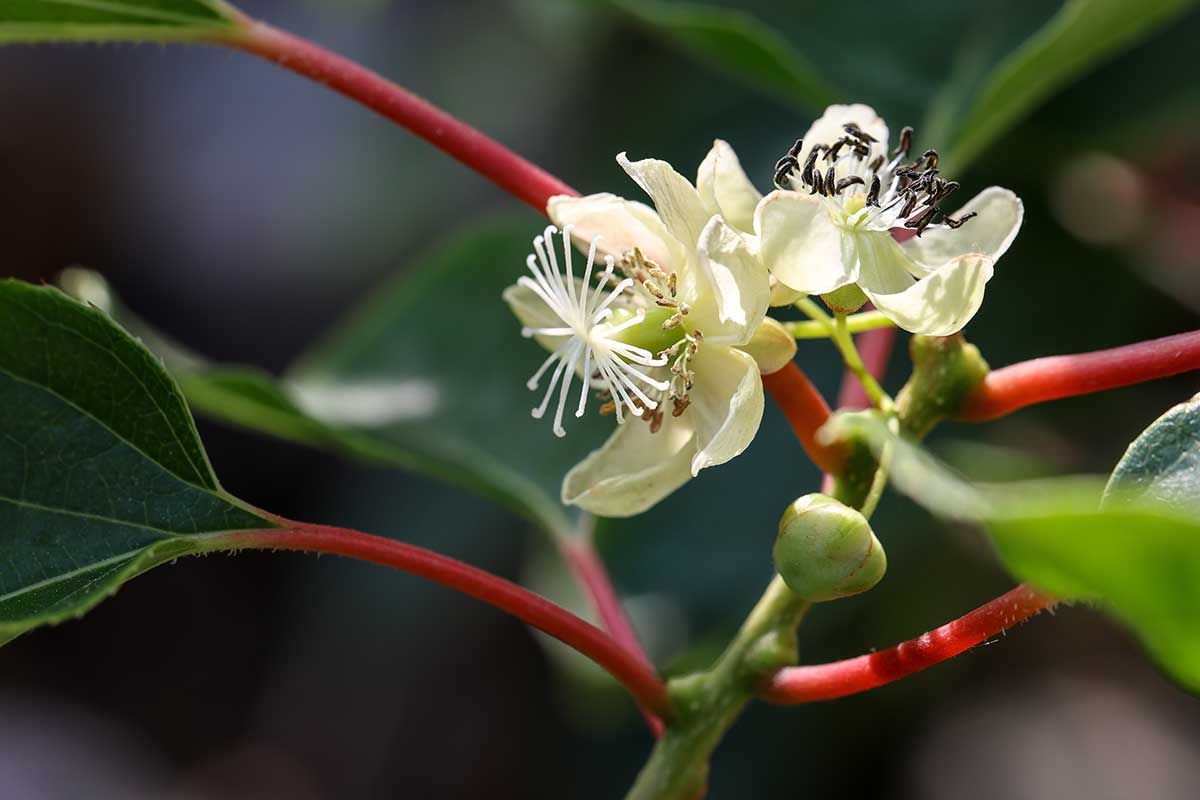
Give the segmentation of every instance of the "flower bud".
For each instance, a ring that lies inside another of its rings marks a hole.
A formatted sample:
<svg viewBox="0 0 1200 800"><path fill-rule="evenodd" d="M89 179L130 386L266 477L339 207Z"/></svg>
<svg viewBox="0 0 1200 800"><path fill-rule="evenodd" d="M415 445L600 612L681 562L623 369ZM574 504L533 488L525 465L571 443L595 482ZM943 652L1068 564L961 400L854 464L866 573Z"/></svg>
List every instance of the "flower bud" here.
<svg viewBox="0 0 1200 800"><path fill-rule="evenodd" d="M879 582L886 570L886 557L867 520L857 511L826 495L814 493L795 500L781 518L778 535L774 548L775 567L787 586L798 595L810 601L827 601L864 592Z"/></svg>

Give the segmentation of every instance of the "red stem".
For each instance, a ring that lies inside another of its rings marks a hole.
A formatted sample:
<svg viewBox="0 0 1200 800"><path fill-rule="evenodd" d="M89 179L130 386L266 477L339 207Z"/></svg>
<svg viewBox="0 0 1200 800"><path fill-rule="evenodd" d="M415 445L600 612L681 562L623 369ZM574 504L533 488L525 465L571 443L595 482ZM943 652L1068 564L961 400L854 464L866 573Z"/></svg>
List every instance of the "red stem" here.
<svg viewBox="0 0 1200 800"><path fill-rule="evenodd" d="M482 133L376 73L341 56L263 22L247 19L244 25L216 39L212 43L229 46L264 58L325 85L355 100L414 133L469 167L492 180L502 188L545 214L547 199L556 194L576 194L569 186Z"/></svg>
<svg viewBox="0 0 1200 800"><path fill-rule="evenodd" d="M782 369L762 377L764 386L786 416L802 446L817 466L826 472L837 474L841 468L842 457L837 449L824 446L817 441L816 433L828 419L831 412L827 403L806 375L795 363L791 362Z"/></svg>
<svg viewBox="0 0 1200 800"><path fill-rule="evenodd" d="M991 372L967 402L958 418L969 421L982 421L1000 417L1032 404L1120 387L1200 368L1200 330L1111 349L1081 354L1045 357L1017 364Z"/></svg>
<svg viewBox="0 0 1200 800"><path fill-rule="evenodd" d="M604 565L589 536L578 540L563 538L560 543L560 550L580 586L585 590L604 627L616 642L645 665L646 669L653 671L652 664L645 653L608 575ZM663 733L663 722L647 707L641 704L641 710L656 738Z"/></svg>
<svg viewBox="0 0 1200 800"><path fill-rule="evenodd" d="M284 528L265 530L241 531L224 535L214 542L218 547L287 550L330 553L384 565L420 576L476 598L510 614L556 638L589 657L604 668L629 690L639 705L662 717L671 712L666 688L643 658L632 653L603 631L539 596L509 581L454 559L415 546L378 536L341 528L303 523L277 518Z"/></svg>
<svg viewBox="0 0 1200 800"><path fill-rule="evenodd" d="M892 682L956 656L1017 624L1054 605L1056 601L1023 584L962 617L921 636L886 650L832 663L785 668L774 675L759 694L771 702L782 704L797 704L834 699L866 691Z"/></svg>

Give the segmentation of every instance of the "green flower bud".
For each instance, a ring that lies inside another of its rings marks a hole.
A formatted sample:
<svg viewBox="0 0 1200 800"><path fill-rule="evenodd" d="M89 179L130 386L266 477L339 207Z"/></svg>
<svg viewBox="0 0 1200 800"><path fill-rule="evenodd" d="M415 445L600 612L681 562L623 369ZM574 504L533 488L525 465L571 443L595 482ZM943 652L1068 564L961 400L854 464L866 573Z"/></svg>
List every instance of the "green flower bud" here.
<svg viewBox="0 0 1200 800"><path fill-rule="evenodd" d="M810 601L827 601L864 592L879 582L886 570L886 555L866 519L857 511L826 495L814 493L795 500L781 518L778 535L774 548L775 567L787 586L798 595Z"/></svg>

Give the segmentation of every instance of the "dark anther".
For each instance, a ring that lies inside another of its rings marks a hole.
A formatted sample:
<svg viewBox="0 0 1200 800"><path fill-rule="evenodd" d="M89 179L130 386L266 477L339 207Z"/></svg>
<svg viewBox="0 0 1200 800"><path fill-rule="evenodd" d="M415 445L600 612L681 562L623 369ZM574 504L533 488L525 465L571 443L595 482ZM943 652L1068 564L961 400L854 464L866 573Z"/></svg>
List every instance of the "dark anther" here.
<svg viewBox="0 0 1200 800"><path fill-rule="evenodd" d="M937 167L939 157L937 151L933 149L929 149L923 153L921 158L927 162L927 167L932 169Z"/></svg>
<svg viewBox="0 0 1200 800"><path fill-rule="evenodd" d="M969 212L959 218L955 219L949 216L944 217L946 224L952 229L957 229L971 219L977 216L977 212Z"/></svg>
<svg viewBox="0 0 1200 800"><path fill-rule="evenodd" d="M797 139L792 147L788 150L787 155L793 159L798 161L798 157L803 147L803 139Z"/></svg>
<svg viewBox="0 0 1200 800"><path fill-rule="evenodd" d="M775 172L773 183L778 189L786 189L787 187L786 182L790 176L791 170L791 166L786 166Z"/></svg>
<svg viewBox="0 0 1200 800"><path fill-rule="evenodd" d="M810 191L810 195L817 194L825 195L824 184L821 172L819 171L811 171L812 175L812 180L808 182L811 184L812 188Z"/></svg>
<svg viewBox="0 0 1200 800"><path fill-rule="evenodd" d="M879 203L878 200L881 188L881 182L879 176L873 176L871 184L867 194L866 205L878 207Z"/></svg>
<svg viewBox="0 0 1200 800"><path fill-rule="evenodd" d="M856 184L861 185L865 185L865 182L863 178L858 176L849 176L838 181L835 186L834 193L840 193L850 186Z"/></svg>
<svg viewBox="0 0 1200 800"><path fill-rule="evenodd" d="M827 171L825 177L825 189L827 194L833 194L836 180L836 166L831 166Z"/></svg>
<svg viewBox="0 0 1200 800"><path fill-rule="evenodd" d="M874 172L878 172L882 166L884 162L885 157L881 154L874 159L870 162L869 167L870 171Z"/></svg>
<svg viewBox="0 0 1200 800"><path fill-rule="evenodd" d="M849 137L843 137L835 142L828 150L826 154L826 160L833 161L837 158L838 153L843 146L847 144L852 144L853 140Z"/></svg>
<svg viewBox="0 0 1200 800"><path fill-rule="evenodd" d="M916 194L914 194L909 196L900 213L900 217L906 217L913 211L917 204L918 198Z"/></svg>
<svg viewBox="0 0 1200 800"><path fill-rule="evenodd" d="M909 126L905 126L900 133L898 146L893 151L892 155L903 154L906 159L912 146L913 129Z"/></svg>
<svg viewBox="0 0 1200 800"><path fill-rule="evenodd" d="M844 131L863 142L872 143L879 141L872 136L859 128L856 123L851 122L843 125Z"/></svg>
<svg viewBox="0 0 1200 800"><path fill-rule="evenodd" d="M789 168L798 166L797 158L789 154L778 160L775 166L776 171L780 171L786 164Z"/></svg>
<svg viewBox="0 0 1200 800"><path fill-rule="evenodd" d="M923 212L920 216L912 220L905 221L905 228L915 229L917 236L920 236L923 232L933 221L936 216L941 212L936 207L930 207Z"/></svg>
<svg viewBox="0 0 1200 800"><path fill-rule="evenodd" d="M811 150L806 159L802 173L802 181L806 184L813 184L814 165L821 152L821 146L817 145Z"/></svg>
<svg viewBox="0 0 1200 800"><path fill-rule="evenodd" d="M943 181L941 184L940 192L937 199L939 202L947 197L960 188L961 184L955 181Z"/></svg>

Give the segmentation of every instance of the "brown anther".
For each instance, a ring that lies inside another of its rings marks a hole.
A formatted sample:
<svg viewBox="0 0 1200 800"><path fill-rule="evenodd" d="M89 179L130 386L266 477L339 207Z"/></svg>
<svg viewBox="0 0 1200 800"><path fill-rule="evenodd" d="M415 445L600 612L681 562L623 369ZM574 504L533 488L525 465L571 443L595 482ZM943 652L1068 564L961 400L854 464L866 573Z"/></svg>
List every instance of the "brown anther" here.
<svg viewBox="0 0 1200 800"><path fill-rule="evenodd" d="M903 154L907 158L912 146L913 128L906 126L901 130L899 137L899 142L897 148L893 151L893 155Z"/></svg>
<svg viewBox="0 0 1200 800"><path fill-rule="evenodd" d="M969 212L956 219L949 216L945 216L945 223L952 229L957 229L971 219L977 216L977 212Z"/></svg>
<svg viewBox="0 0 1200 800"><path fill-rule="evenodd" d="M873 143L879 141L864 131L854 122L843 124L843 129L852 136L864 142Z"/></svg>
<svg viewBox="0 0 1200 800"><path fill-rule="evenodd" d="M865 201L867 206L879 207L879 196L881 188L881 182L879 176L874 175Z"/></svg>
<svg viewBox="0 0 1200 800"><path fill-rule="evenodd" d="M863 178L859 176L849 176L838 181L835 186L834 191L836 193L840 193L850 186L855 185L865 185L865 182Z"/></svg>
<svg viewBox="0 0 1200 800"><path fill-rule="evenodd" d="M831 166L826 173L825 178L825 194L833 194L836 180L836 166Z"/></svg>
<svg viewBox="0 0 1200 800"><path fill-rule="evenodd" d="M681 416L690 404L690 395L685 395L682 397L673 398L672 416L677 417Z"/></svg>
<svg viewBox="0 0 1200 800"><path fill-rule="evenodd" d="M664 418L663 412L660 410L655 410L650 418L649 427L650 434L655 434L661 429Z"/></svg>
<svg viewBox="0 0 1200 800"><path fill-rule="evenodd" d="M682 314L677 313L662 323L661 329L666 330L670 330L678 326L682 320Z"/></svg>
<svg viewBox="0 0 1200 800"><path fill-rule="evenodd" d="M643 288L649 293L660 300L665 296L661 292L649 279L642 282Z"/></svg>
<svg viewBox="0 0 1200 800"><path fill-rule="evenodd" d="M678 273L673 272L668 275L667 282L667 287L669 292L672 297L675 297L677 293L677 281Z"/></svg>
<svg viewBox="0 0 1200 800"><path fill-rule="evenodd" d="M599 407L599 413L603 416L611 415L615 412L616 406L615 402L610 400Z"/></svg>

